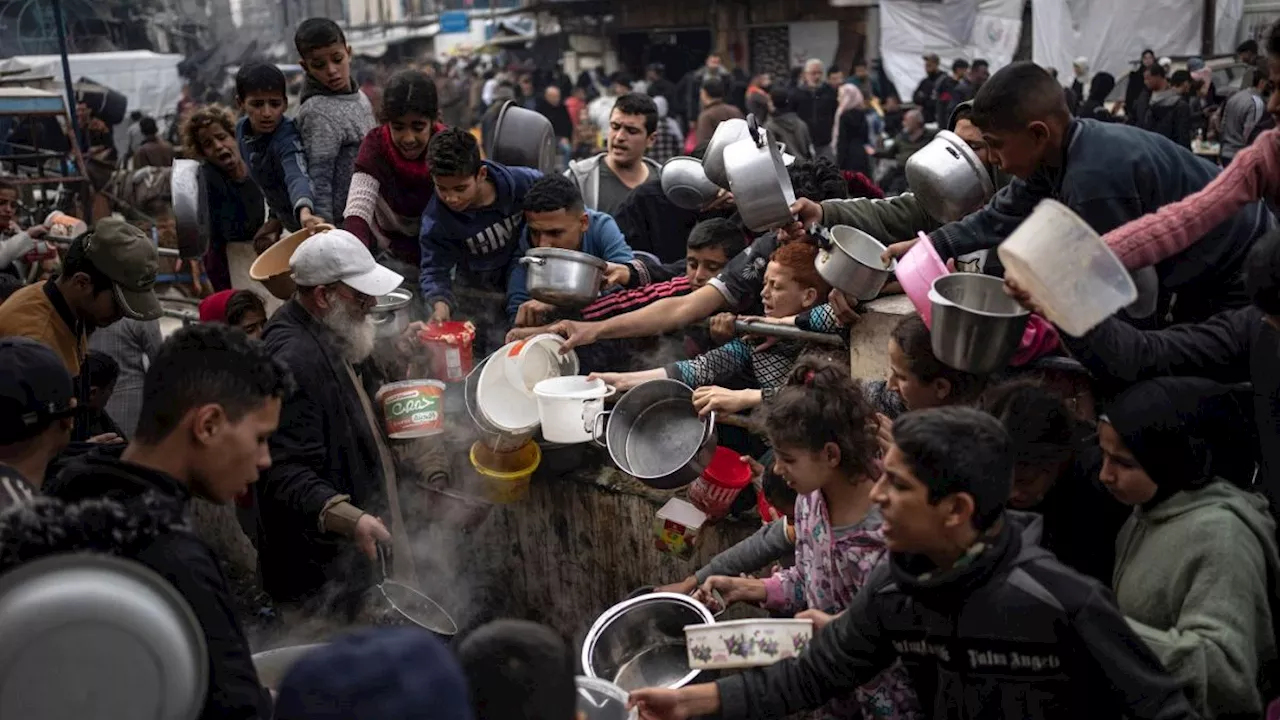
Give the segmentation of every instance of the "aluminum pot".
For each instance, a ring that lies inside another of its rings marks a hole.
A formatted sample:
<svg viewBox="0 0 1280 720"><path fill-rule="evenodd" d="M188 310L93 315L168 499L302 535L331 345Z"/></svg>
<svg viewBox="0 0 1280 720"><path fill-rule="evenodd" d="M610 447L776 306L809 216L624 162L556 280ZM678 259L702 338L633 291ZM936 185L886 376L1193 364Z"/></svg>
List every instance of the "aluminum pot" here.
<svg viewBox="0 0 1280 720"><path fill-rule="evenodd" d="M1030 313L1004 292L1001 278L972 273L954 273L938 277L934 282L929 294L931 306L931 345L937 359L953 368L976 374L987 374L1003 369L1018 348L1024 333Z"/></svg>
<svg viewBox="0 0 1280 720"><path fill-rule="evenodd" d="M477 401L477 390L482 370L492 355L477 362L465 380L465 402L470 416L485 447L497 453L513 452L523 447L533 438L535 430L519 433L506 432L498 428L490 422Z"/></svg>
<svg viewBox="0 0 1280 720"><path fill-rule="evenodd" d="M174 160L170 178L171 199L181 258L201 258L209 247L211 225L207 186L198 161L178 158Z"/></svg>
<svg viewBox="0 0 1280 720"><path fill-rule="evenodd" d="M531 248L518 262L527 266L527 291L532 298L559 307L580 307L592 303L599 295L607 265L605 261L585 253L557 248Z"/></svg>
<svg viewBox="0 0 1280 720"><path fill-rule="evenodd" d="M725 166L739 215L746 226L756 232L763 232L787 225L794 221L790 208L796 199L787 168L776 143L771 142L767 131L759 127L753 114L747 118L749 136L730 145L725 151Z"/></svg>
<svg viewBox="0 0 1280 720"><path fill-rule="evenodd" d="M911 156L906 162L905 172L909 187L929 214L944 223L956 221L985 205L995 193L995 187L989 171L966 142L953 132L943 130L939 132L932 141Z"/></svg>
<svg viewBox="0 0 1280 720"><path fill-rule="evenodd" d="M868 234L849 226L836 225L820 236L821 249L813 262L819 274L831 285L847 295L861 301L868 301L877 297L890 276L896 269L896 260L891 260L887 267L880 259L886 247Z"/></svg>
<svg viewBox="0 0 1280 720"><path fill-rule="evenodd" d="M377 297L377 304L370 313L371 320L376 329L376 336L384 338L392 338L399 337L408 327L410 323L410 310L409 305L412 299L412 292L405 288L398 288L387 295Z"/></svg>
<svg viewBox="0 0 1280 720"><path fill-rule="evenodd" d="M730 182L726 171L724 154L727 147L740 140L749 138L747 120L738 118L732 118L721 122L717 127L705 150L702 160L704 171L708 179L716 185L726 190L730 190Z"/></svg>
<svg viewBox="0 0 1280 720"><path fill-rule="evenodd" d="M703 162L694 157L678 156L670 159L663 165L661 176L661 184L665 195L671 202L679 207L690 210L697 210L715 199L721 189L707 177L703 168Z"/></svg>
<svg viewBox="0 0 1280 720"><path fill-rule="evenodd" d="M546 174L555 173L557 163L557 144L551 122L540 113L521 107L513 101L507 101L499 112L494 128L492 142L486 143L489 158L493 161L505 165L535 168Z"/></svg>
<svg viewBox="0 0 1280 720"><path fill-rule="evenodd" d="M592 439L607 449L613 462L625 473L656 489L669 490L686 486L702 475L712 458L717 442L714 413L705 419L698 416L692 404L692 389L676 380L660 379L642 383L624 394L611 411L604 411L597 416Z"/></svg>
<svg viewBox="0 0 1280 720"><path fill-rule="evenodd" d="M587 633L581 649L581 663L586 676L611 681L628 692L645 687L679 688L692 682L701 672L689 668L683 628L687 625L715 623L713 615L703 604L688 596L676 593L651 593L629 599L615 605L600 615Z"/></svg>

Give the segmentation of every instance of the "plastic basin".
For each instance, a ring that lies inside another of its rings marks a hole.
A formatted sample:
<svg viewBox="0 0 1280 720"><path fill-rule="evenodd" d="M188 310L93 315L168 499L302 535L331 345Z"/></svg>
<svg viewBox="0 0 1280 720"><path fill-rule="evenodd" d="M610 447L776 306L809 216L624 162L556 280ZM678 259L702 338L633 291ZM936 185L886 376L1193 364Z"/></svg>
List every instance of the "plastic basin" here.
<svg viewBox="0 0 1280 720"><path fill-rule="evenodd" d="M509 504L523 499L527 494L531 478L541 462L541 450L537 443L530 441L520 449L509 453L498 453L489 449L481 442L474 443L470 450L470 460L473 467L484 482L485 495L487 499L496 504Z"/></svg>
<svg viewBox="0 0 1280 720"><path fill-rule="evenodd" d="M896 270L896 278L924 321L927 327L932 327L932 310L929 293L934 281L949 272L927 235L919 233L919 240L898 262Z"/></svg>

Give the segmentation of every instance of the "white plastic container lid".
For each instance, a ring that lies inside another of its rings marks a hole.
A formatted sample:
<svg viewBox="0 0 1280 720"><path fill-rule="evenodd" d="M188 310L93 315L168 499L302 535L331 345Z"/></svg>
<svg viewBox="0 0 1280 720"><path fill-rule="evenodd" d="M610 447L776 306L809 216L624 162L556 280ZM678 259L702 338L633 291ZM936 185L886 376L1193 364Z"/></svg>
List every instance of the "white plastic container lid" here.
<svg viewBox="0 0 1280 720"><path fill-rule="evenodd" d="M578 695L576 709L579 715L591 720L634 720L638 715L637 710L627 710L629 694L613 683L597 678L577 676L575 680Z"/></svg>

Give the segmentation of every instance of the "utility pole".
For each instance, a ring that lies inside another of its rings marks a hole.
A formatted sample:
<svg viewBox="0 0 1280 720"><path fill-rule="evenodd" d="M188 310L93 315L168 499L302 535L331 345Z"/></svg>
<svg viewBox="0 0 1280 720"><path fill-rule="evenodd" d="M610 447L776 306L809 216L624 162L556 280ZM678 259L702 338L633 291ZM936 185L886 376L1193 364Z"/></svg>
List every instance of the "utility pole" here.
<svg viewBox="0 0 1280 720"><path fill-rule="evenodd" d="M1201 57L1206 59L1215 54L1216 16L1216 0L1203 0Z"/></svg>

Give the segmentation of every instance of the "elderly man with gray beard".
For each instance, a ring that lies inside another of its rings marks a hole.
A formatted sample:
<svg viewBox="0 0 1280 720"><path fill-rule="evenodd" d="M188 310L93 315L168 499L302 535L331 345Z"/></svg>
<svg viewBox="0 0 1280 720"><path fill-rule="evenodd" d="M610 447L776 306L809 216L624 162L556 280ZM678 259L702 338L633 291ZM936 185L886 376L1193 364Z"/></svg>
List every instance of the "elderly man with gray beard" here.
<svg viewBox="0 0 1280 720"><path fill-rule="evenodd" d="M386 485L395 481L394 463L375 417L366 363L374 348L374 329L369 314L378 297L396 289L404 278L377 264L362 242L348 232L335 230L313 236L300 245L289 262L298 291L272 318L262 338L267 347L292 370L299 390L283 402L280 425L270 442L273 463L256 486L261 510L259 561L264 589L276 602L309 614L327 614L352 619L359 611L360 595L372 585L377 542L390 542L392 536L377 515L388 510Z"/></svg>

